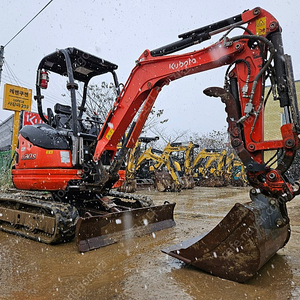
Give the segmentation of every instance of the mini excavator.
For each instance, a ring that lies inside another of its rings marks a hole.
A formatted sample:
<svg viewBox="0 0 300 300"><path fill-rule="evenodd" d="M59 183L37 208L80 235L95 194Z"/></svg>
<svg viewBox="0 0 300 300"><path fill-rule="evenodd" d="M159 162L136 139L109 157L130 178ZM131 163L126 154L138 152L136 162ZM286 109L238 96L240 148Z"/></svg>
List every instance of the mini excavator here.
<svg viewBox="0 0 300 300"><path fill-rule="evenodd" d="M138 140L136 144L128 153L126 162L125 179L122 185L118 189L119 191L131 193L136 191L138 185L141 186L153 186L154 182L151 177L150 170L149 160L141 160L139 159L147 149L149 143L156 142L159 138L158 136L154 137L147 137L141 136Z"/></svg>
<svg viewBox="0 0 300 300"><path fill-rule="evenodd" d="M154 149L150 147L144 151L138 159L137 164L137 170L147 161L149 161L149 170L152 174L151 176L153 179L154 185L156 189L161 192L180 192L182 187L182 181L179 174L178 169L180 169L180 165L175 161L173 160L171 156L164 156L164 152L162 150Z"/></svg>
<svg viewBox="0 0 300 300"><path fill-rule="evenodd" d="M204 90L204 94L210 97L219 97L224 104L227 115L228 129L233 147L246 168L248 181L252 187L249 202L241 204L237 203L219 224L208 233L166 248L163 252L216 276L240 282L248 281L281 248L288 242L290 235L290 224L286 204L299 194L299 183L292 184L284 174L292 163L299 144L299 116L292 68L291 57L284 53L280 23L268 12L258 7L232 17L179 35L179 40L154 50L146 50L142 53L104 122L99 128L99 133L82 119L86 98L86 86L84 89L82 104L77 108L76 98L77 80L87 84L92 76L108 72L112 74L117 88L116 65L74 48L58 50L42 59L37 72L36 98L40 115L46 124L24 127L20 132L16 159L12 172L14 185L17 189L50 192L50 196L35 200L20 198L1 200L1 227L12 225L9 230L13 231L26 224L32 234L45 230L47 236L58 230L61 236L77 222L76 234L82 252L115 242L112 233L120 231L118 227L126 223L130 229L141 223L153 230L173 226L172 214L173 204L167 203L161 206L133 208L118 196L108 200L111 188L118 178L118 171L128 150L135 146L144 124L159 93L164 86L182 77L227 65L224 87L210 87ZM67 87L71 95L71 106L56 105L54 114L49 108L47 117L43 116L41 88L45 86L48 70L68 77ZM264 106L270 94L263 92L267 78L271 83L274 97L282 109L285 121L281 128L282 139L265 141L263 133L264 117ZM174 53L210 39L219 32L224 34L215 43L202 49L175 55ZM277 151L275 168L271 168L269 161L264 161L264 151ZM33 209L40 220L41 227L27 220ZM121 149L117 153L117 145L129 127L130 129ZM241 31L240 35L232 35L233 31ZM145 202L135 199L133 204ZM132 122L137 112L139 117Z"/></svg>
<svg viewBox="0 0 300 300"><path fill-rule="evenodd" d="M192 164L194 149L200 146L191 142L187 143L179 142L174 142L172 143L168 143L164 149L161 158L166 159L173 156L171 155L176 153L178 158L180 153L182 157L179 159L174 159L179 165L180 170L178 172L180 171L179 178L182 189L190 189L194 188L195 184L193 176L193 168ZM161 166L161 162L159 162L155 165L155 169ZM176 172L176 168L175 169Z"/></svg>

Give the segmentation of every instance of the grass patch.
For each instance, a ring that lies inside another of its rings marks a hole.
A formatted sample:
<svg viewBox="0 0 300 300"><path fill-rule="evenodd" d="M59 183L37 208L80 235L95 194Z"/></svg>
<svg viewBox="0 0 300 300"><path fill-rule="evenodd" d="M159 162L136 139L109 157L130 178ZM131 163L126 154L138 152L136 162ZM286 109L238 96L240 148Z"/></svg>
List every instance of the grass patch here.
<svg viewBox="0 0 300 300"><path fill-rule="evenodd" d="M9 169L10 170L2 171L2 173L0 169L0 189L3 191L9 188L12 188L13 186L12 178L11 174L11 170Z"/></svg>

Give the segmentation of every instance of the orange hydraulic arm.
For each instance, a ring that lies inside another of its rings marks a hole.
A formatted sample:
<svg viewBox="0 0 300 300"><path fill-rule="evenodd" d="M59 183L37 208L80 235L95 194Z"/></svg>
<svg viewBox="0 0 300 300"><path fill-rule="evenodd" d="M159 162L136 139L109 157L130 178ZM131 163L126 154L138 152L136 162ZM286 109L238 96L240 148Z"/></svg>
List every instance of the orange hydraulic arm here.
<svg viewBox="0 0 300 300"><path fill-rule="evenodd" d="M122 137L138 111L141 111L126 143L126 148L133 148L140 134L144 124L162 87L179 78L226 65L232 68L227 75L228 79L225 89L208 89L205 93L210 96L220 97L225 104L228 115L228 121L232 144L245 165L253 175L252 185L266 189L272 193L274 188L277 192L289 193L289 199L294 193L281 176L291 163L298 145L298 139L291 116L289 108L291 104L287 86L285 62L282 60L283 52L281 37L281 29L277 20L266 11L258 7L236 16L190 32L180 35L181 40L152 51L145 50L139 58L124 87L107 117L98 138L93 160L100 163L104 154L112 161L116 153L116 146ZM287 124L282 127L282 140L264 141L263 132L264 84L266 77L272 75L277 85L281 108L283 106ZM266 183L265 178L259 181L255 178L259 172L270 175L264 163L264 150L277 150L282 148L285 152L284 161L269 177L272 182ZM229 31L219 41L208 47L185 54L173 55L169 54L209 39L215 34L227 30ZM242 23L248 25L242 28L244 34L230 38L226 35L234 28L241 28Z"/></svg>
<svg viewBox="0 0 300 300"><path fill-rule="evenodd" d="M252 49L248 46L249 40L246 36L234 41L225 38L214 44L204 49L185 54L166 56L156 56L158 51L153 51L145 50L138 60L117 100L108 116L101 132L98 138L98 142L95 153L94 160L99 160L105 150L116 152L116 145L122 137L125 131L140 108L144 104L142 111L128 144L129 148L133 147L151 109L162 87L179 78L222 66L231 63L240 58L248 61L251 66L251 72L248 87L249 92L254 79L261 69L263 62L259 47ZM256 8L256 9L244 12L241 16L242 23L248 23L247 29L255 35L258 29L256 24L258 20L264 20L265 24L264 29L260 32L262 37L279 29L279 25L275 18L264 10ZM238 81L240 85L244 87L247 77L247 70L245 65L240 66ZM258 83L257 87L255 100L260 98L262 86ZM254 134L261 140L261 133L258 132Z"/></svg>

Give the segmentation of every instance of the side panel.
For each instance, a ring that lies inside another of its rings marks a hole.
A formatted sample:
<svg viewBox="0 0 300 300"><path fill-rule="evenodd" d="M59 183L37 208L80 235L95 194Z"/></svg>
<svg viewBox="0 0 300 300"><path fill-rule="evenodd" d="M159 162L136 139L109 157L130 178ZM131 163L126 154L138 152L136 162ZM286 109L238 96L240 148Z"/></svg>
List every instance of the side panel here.
<svg viewBox="0 0 300 300"><path fill-rule="evenodd" d="M12 169L13 182L16 188L20 189L41 190L47 190L51 191L60 190L65 190L69 181L74 180L81 180L81 170L71 169L22 169Z"/></svg>
<svg viewBox="0 0 300 300"><path fill-rule="evenodd" d="M17 156L13 171L12 172L13 182L16 188L28 190L47 190L51 191L60 190L65 190L69 181L74 180L81 180L82 170L77 169L73 169L71 152L68 150L50 150L35 146L21 135L19 137L19 147L17 150Z"/></svg>
<svg viewBox="0 0 300 300"><path fill-rule="evenodd" d="M19 138L19 148L17 149L18 157L15 166L16 169L30 169L39 168L43 169L48 168L72 168L72 158L70 150L50 150L42 148L35 146L30 142L20 135Z"/></svg>

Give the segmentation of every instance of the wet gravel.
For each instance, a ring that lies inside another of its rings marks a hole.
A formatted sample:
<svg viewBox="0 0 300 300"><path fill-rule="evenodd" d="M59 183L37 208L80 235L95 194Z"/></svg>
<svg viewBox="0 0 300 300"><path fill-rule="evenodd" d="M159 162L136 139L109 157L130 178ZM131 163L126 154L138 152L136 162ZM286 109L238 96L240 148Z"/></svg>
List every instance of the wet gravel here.
<svg viewBox="0 0 300 300"><path fill-rule="evenodd" d="M0 232L0 299L16 300L21 299L136 299L174 299L223 299L269 299L300 299L300 205L299 196L288 204L292 233L289 243L274 256L258 273L254 278L245 284L238 283L218 278L188 266L176 259L162 253L162 249L212 229L226 214L236 202L243 203L249 201L248 188L227 187L221 188L197 187L192 190L184 190L179 193L163 193L151 190L144 190L137 192L150 196L157 204L161 204L165 201L176 202L175 213L176 227L157 232L147 236L135 238L83 254L79 253L74 241L64 244L51 246L39 243L2 232Z"/></svg>

